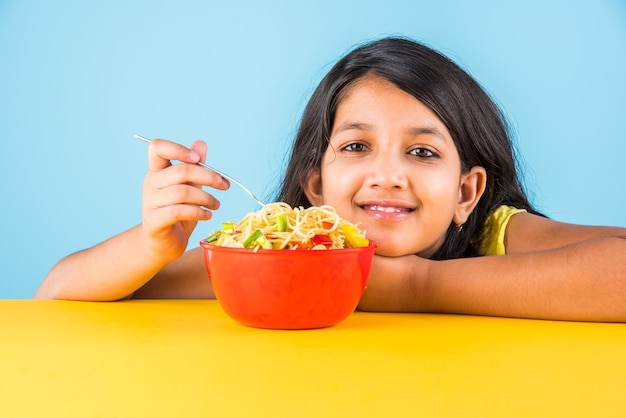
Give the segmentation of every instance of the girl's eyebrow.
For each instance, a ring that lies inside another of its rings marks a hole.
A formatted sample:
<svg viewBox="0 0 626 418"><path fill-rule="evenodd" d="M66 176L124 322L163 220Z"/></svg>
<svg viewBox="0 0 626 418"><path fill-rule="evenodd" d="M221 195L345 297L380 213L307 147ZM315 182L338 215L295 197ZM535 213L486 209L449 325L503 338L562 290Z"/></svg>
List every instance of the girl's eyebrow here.
<svg viewBox="0 0 626 418"><path fill-rule="evenodd" d="M447 141L447 136L434 126L425 126L421 127L410 128L409 132L412 136L416 136L425 135L434 136L444 141Z"/></svg>
<svg viewBox="0 0 626 418"><path fill-rule="evenodd" d="M426 135L437 137L443 141L447 141L447 136L443 133L435 126L420 126L418 127L414 127L409 129L407 133L411 136L415 136ZM346 131L355 130L359 130L366 131L371 129L371 125L366 123L354 122L346 122L339 125L335 130L334 128L334 133L338 133Z"/></svg>
<svg viewBox="0 0 626 418"><path fill-rule="evenodd" d="M365 123L349 122L345 122L332 131L336 133L352 130L369 130L371 126Z"/></svg>

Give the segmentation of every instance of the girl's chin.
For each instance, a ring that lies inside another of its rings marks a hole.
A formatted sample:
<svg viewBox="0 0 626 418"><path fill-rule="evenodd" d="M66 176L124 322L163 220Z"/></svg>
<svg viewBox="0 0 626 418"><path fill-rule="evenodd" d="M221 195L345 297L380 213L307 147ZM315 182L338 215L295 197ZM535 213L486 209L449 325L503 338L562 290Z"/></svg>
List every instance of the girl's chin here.
<svg viewBox="0 0 626 418"><path fill-rule="evenodd" d="M407 243L398 241L381 239L380 240L373 236L369 236L367 237L378 244L375 253L378 255L390 257L396 257L410 255L416 255L426 259L435 252L436 245L427 247L416 245L407 245Z"/></svg>
<svg viewBox="0 0 626 418"><path fill-rule="evenodd" d="M433 255L443 243L445 236L439 239L434 241L425 237L418 238L406 234L390 233L373 229L369 230L365 228L367 232L366 238L376 242L377 246L375 253L378 255L390 257L397 257L409 255L416 255L423 258L428 258Z"/></svg>
<svg viewBox="0 0 626 418"><path fill-rule="evenodd" d="M408 255L415 255L418 253L414 249L408 248L402 246L382 245L377 242L378 246L375 251L375 254L388 257L396 257Z"/></svg>

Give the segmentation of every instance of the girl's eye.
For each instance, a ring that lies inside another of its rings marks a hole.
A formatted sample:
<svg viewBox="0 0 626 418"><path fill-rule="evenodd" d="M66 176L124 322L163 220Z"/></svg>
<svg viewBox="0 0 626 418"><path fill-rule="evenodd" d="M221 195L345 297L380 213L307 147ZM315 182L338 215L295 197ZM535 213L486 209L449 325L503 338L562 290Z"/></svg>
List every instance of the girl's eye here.
<svg viewBox="0 0 626 418"><path fill-rule="evenodd" d="M432 151L426 148L424 148L419 147L413 149L409 152L410 154L419 158L433 158L438 156Z"/></svg>
<svg viewBox="0 0 626 418"><path fill-rule="evenodd" d="M368 149L364 144L358 143L351 143L342 148L342 150L350 152L356 152L356 153L360 152L364 152L368 150Z"/></svg>

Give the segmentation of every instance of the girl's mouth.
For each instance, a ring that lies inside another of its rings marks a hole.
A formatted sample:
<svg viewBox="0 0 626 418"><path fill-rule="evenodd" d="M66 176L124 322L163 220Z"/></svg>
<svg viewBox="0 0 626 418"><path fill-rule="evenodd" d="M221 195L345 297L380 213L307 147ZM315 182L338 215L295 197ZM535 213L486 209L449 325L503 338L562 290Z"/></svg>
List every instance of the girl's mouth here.
<svg viewBox="0 0 626 418"><path fill-rule="evenodd" d="M371 204L367 204L360 207L367 213L367 214L377 220L382 221L398 222L408 217L414 210L413 208L391 205Z"/></svg>
<svg viewBox="0 0 626 418"><path fill-rule="evenodd" d="M362 208L367 211L379 212L390 213L407 213L412 211L413 209L401 207L388 206L374 205L366 205Z"/></svg>

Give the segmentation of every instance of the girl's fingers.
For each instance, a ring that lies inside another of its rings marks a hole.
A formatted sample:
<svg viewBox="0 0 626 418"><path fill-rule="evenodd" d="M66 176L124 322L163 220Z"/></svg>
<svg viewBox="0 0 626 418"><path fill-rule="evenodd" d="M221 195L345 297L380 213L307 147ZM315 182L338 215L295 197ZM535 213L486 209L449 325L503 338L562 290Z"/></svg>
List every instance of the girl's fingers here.
<svg viewBox="0 0 626 418"><path fill-rule="evenodd" d="M180 184L195 185L199 187L204 186L208 186L220 190L227 190L230 184L217 173L194 164L176 164L158 171L148 172L145 181L147 185L152 188L161 189Z"/></svg>
<svg viewBox="0 0 626 418"><path fill-rule="evenodd" d="M198 140L191 145L190 150L194 152L200 157L199 161L204 163L206 159L207 147L207 145L204 141Z"/></svg>
<svg viewBox="0 0 626 418"><path fill-rule="evenodd" d="M148 229L154 231L166 230L179 222L187 223L192 230L196 221L210 219L212 215L210 211L219 209L220 203L214 196L202 189L203 185L226 191L230 184L218 174L196 164L205 160L207 148L206 142L200 141L195 141L190 148L170 141L155 139L150 143L148 157L149 169L144 181L143 194L143 220ZM181 163L172 165L171 161L180 161Z"/></svg>
<svg viewBox="0 0 626 418"><path fill-rule="evenodd" d="M179 222L195 222L201 220L207 220L211 218L212 214L210 211L195 205L187 205L181 204L179 205L173 205L153 210L151 216L151 221L149 224L156 230L168 228Z"/></svg>
<svg viewBox="0 0 626 418"><path fill-rule="evenodd" d="M148 235L160 241L165 242L172 240L176 241L182 238L185 243L199 221L211 219L212 215L210 211L195 205L176 205L145 211L144 212L144 218L142 223ZM183 238L178 234L184 231ZM170 248L170 243L166 245Z"/></svg>
<svg viewBox="0 0 626 418"><path fill-rule="evenodd" d="M148 208L160 208L182 204L189 205L193 205L213 210L219 209L220 203L215 197L199 188L190 185L180 184L161 189L156 190L147 197L145 203Z"/></svg>
<svg viewBox="0 0 626 418"><path fill-rule="evenodd" d="M171 161L179 161L187 163L195 164L205 159L206 153L206 144L202 141L197 141L193 144L194 149L190 149L182 145L170 141L159 139L155 139L149 144L148 151L148 161L149 169L153 171L161 170L171 165Z"/></svg>
<svg viewBox="0 0 626 418"><path fill-rule="evenodd" d="M159 139L155 139L149 145L148 159L149 165L148 177L150 182L156 187L166 187L170 185L187 183L202 186L208 186L222 190L226 190L230 186L229 182L216 173L197 165L198 162L204 162L206 156L207 146L204 141L195 141L189 149L177 143ZM178 164L172 165L171 161L176 160L188 164Z"/></svg>

